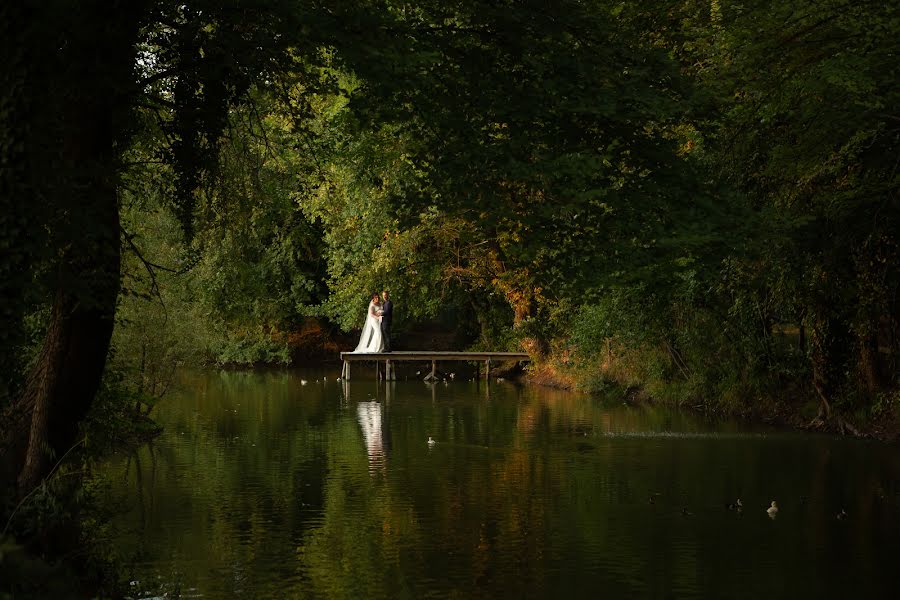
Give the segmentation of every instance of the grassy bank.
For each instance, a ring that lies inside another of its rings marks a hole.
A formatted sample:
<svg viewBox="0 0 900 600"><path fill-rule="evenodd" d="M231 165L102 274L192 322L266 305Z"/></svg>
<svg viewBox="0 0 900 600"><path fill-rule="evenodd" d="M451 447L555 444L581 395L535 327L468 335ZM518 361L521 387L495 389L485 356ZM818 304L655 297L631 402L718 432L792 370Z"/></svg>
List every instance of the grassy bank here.
<svg viewBox="0 0 900 600"><path fill-rule="evenodd" d="M811 383L795 377L754 377L746 370L739 370L727 376L712 377L710 371L691 369L681 363L664 347L647 346L630 348L610 340L601 351L587 356L560 348L530 367L526 377L533 384L597 393L618 390L627 401L656 403L723 416L732 416L754 421L785 425L801 429L858 435L890 441L900 440L900 391L882 392L874 402L863 404L852 394L847 394L835 403L832 418L825 420L818 419L819 400Z"/></svg>

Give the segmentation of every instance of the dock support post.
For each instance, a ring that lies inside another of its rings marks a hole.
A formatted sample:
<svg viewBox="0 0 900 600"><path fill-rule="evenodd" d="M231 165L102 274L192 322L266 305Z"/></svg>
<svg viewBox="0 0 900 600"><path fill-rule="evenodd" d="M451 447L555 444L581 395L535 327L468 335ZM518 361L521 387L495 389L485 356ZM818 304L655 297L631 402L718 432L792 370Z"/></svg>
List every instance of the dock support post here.
<svg viewBox="0 0 900 600"><path fill-rule="evenodd" d="M385 381L394 381L395 379L393 366L390 360L386 360L385 365Z"/></svg>
<svg viewBox="0 0 900 600"><path fill-rule="evenodd" d="M491 365L491 361L489 357L484 364L486 364L485 375L485 381L489 381Z"/></svg>
<svg viewBox="0 0 900 600"><path fill-rule="evenodd" d="M350 362L348 361L344 361L344 368L343 379L349 381L350 379Z"/></svg>
<svg viewBox="0 0 900 600"><path fill-rule="evenodd" d="M436 360L431 360L431 372L425 376L424 381L436 382Z"/></svg>

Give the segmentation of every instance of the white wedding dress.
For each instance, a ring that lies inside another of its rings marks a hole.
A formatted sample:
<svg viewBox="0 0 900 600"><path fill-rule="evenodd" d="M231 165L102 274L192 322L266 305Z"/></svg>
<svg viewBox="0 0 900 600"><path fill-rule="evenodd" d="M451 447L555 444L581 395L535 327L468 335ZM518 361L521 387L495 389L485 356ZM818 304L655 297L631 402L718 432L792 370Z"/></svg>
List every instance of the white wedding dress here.
<svg viewBox="0 0 900 600"><path fill-rule="evenodd" d="M380 352L384 349L384 345L379 316L379 307L371 301L368 307L366 320L362 332L359 343L353 352L356 353L376 353Z"/></svg>

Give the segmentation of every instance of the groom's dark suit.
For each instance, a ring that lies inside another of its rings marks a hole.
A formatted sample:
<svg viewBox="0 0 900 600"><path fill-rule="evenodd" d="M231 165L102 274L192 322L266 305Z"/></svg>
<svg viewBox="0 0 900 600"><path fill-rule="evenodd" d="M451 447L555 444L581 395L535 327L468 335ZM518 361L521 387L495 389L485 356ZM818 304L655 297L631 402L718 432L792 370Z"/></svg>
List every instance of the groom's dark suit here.
<svg viewBox="0 0 900 600"><path fill-rule="evenodd" d="M381 330L384 343L384 352L391 352L390 331L392 320L392 302L388 299L383 304L381 309L382 311Z"/></svg>

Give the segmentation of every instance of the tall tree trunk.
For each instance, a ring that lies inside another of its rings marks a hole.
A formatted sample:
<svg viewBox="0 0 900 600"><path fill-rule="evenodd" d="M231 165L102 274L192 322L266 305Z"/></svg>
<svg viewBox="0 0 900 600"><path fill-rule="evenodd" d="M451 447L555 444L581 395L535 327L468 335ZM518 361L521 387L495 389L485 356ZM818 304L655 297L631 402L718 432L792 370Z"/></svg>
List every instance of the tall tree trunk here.
<svg viewBox="0 0 900 600"><path fill-rule="evenodd" d="M829 314L833 309L826 305L811 315L810 340L813 386L820 400L819 420L826 420L832 418L832 405L839 388L844 382L844 375L850 341L849 333L843 321Z"/></svg>
<svg viewBox="0 0 900 600"><path fill-rule="evenodd" d="M27 493L49 472L54 458L62 455L76 440L79 424L88 411L99 386L111 339L119 281L120 245L118 209L115 189L110 181L82 181L86 191L79 204L97 219L90 224L93 230L85 233L80 240L70 240L59 264L50 322L41 350L27 377L24 393L5 411L3 422L9 422L2 449L4 462L18 471L17 484L19 496Z"/></svg>
<svg viewBox="0 0 900 600"><path fill-rule="evenodd" d="M25 47L33 54L23 83L31 104L26 127L30 133L22 167L31 183L25 190L29 203L38 208L50 241L47 270L55 275L49 297L53 308L44 343L26 379L23 393L0 414L0 444L1 484L10 485L15 478L19 497L27 493L48 474L54 462L76 442L79 426L98 390L110 343L119 284L120 236L117 191L120 154L126 141L135 66L135 45L142 2L84 0L73 7L64 1L32 3L17 15Z"/></svg>
<svg viewBox="0 0 900 600"><path fill-rule="evenodd" d="M859 367L863 388L870 398L874 398L882 388L883 383L878 353L877 323L874 323L869 329L858 336Z"/></svg>
<svg viewBox="0 0 900 600"><path fill-rule="evenodd" d="M18 477L18 487L20 495L34 488L49 471L55 458L63 455L76 440L79 424L87 413L99 386L107 355L113 327L117 287L119 261L118 255L108 258L109 282L104 286L107 298L106 307L85 307L72 293L59 289L52 310L51 322L38 360L30 372L25 391L19 406L26 411L30 407L32 411L23 466ZM118 249L118 238L113 245Z"/></svg>
<svg viewBox="0 0 900 600"><path fill-rule="evenodd" d="M857 371L859 379L859 390L867 396L869 401L873 401L886 384L879 355L879 332L882 314L888 315L888 286L884 283L890 280L886 265L893 262L890 257L892 250L883 238L876 237L866 240L857 256L855 273L858 292L858 300L856 304L856 314L853 320L853 330L855 335Z"/></svg>
<svg viewBox="0 0 900 600"><path fill-rule="evenodd" d="M526 321L536 315L535 292L529 288L516 288L506 290L506 295L514 314L513 328L518 328L524 325ZM549 343L539 335L529 335L521 339L522 349L534 358L543 359L549 352Z"/></svg>

